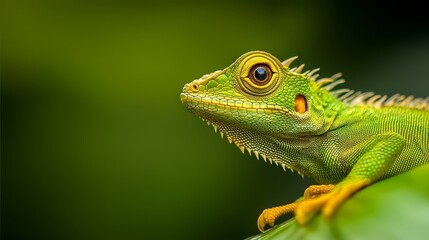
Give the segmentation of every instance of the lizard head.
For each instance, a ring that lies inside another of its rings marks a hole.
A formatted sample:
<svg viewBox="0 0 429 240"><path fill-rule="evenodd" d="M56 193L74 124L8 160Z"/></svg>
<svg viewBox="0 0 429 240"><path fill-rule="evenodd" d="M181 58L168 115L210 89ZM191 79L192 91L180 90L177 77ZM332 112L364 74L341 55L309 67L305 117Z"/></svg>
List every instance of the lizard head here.
<svg viewBox="0 0 429 240"><path fill-rule="evenodd" d="M326 122L330 113L324 110L324 95L320 93L318 84L307 74L299 74L301 70L290 69L289 65L296 57L282 63L276 58L268 53L260 51L254 51L245 54L240 57L231 65L223 70L213 72L185 85L181 94L181 99L186 108L213 126L216 131L220 131L221 135L226 135L231 142L235 142L243 152L246 147L249 151L261 151L268 146L260 146L259 142L274 142L279 139L290 138L297 138L308 135L321 134L327 130L330 124Z"/></svg>

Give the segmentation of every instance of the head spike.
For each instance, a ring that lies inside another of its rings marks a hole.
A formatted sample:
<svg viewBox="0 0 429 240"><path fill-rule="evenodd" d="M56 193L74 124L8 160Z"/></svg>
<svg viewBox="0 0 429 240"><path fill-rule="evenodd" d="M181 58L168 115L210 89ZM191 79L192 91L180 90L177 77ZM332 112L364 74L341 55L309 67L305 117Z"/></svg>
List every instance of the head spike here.
<svg viewBox="0 0 429 240"><path fill-rule="evenodd" d="M283 61L282 64L283 66L289 68L290 64L299 57L297 56L293 56L295 57L292 57Z"/></svg>
<svg viewBox="0 0 429 240"><path fill-rule="evenodd" d="M403 100L400 104L400 106L407 106L414 98L414 96L410 95L412 96L409 96Z"/></svg>
<svg viewBox="0 0 429 240"><path fill-rule="evenodd" d="M354 90L349 90L349 91L342 95L343 96L338 97L338 99L342 101L344 99L345 99L354 93Z"/></svg>
<svg viewBox="0 0 429 240"><path fill-rule="evenodd" d="M317 79L319 76L319 74L316 74L312 76L311 75L311 79L316 80L317 80Z"/></svg>
<svg viewBox="0 0 429 240"><path fill-rule="evenodd" d="M428 97L423 100L422 101L420 104L421 105L420 108L429 110L429 97Z"/></svg>
<svg viewBox="0 0 429 240"><path fill-rule="evenodd" d="M342 94L350 92L350 89L337 89L339 90L331 91L331 94L336 97L340 96Z"/></svg>
<svg viewBox="0 0 429 240"><path fill-rule="evenodd" d="M387 99L384 104L386 106L391 106L395 104L397 98L400 97L400 94L394 94L394 95Z"/></svg>
<svg viewBox="0 0 429 240"><path fill-rule="evenodd" d="M418 109L425 109L429 110L429 97L428 97L424 99L422 98L417 98L413 100L410 104L411 105L414 107Z"/></svg>
<svg viewBox="0 0 429 240"><path fill-rule="evenodd" d="M366 104L372 106L374 106L374 102L380 98L382 96L378 95L375 95L373 96L366 101Z"/></svg>
<svg viewBox="0 0 429 240"><path fill-rule="evenodd" d="M332 83L334 80L330 78L323 78L316 81L316 83L321 87L322 87L327 84Z"/></svg>
<svg viewBox="0 0 429 240"><path fill-rule="evenodd" d="M373 106L377 108L381 107L386 99L387 99L387 96L385 95L381 97L378 101L374 102Z"/></svg>
<svg viewBox="0 0 429 240"><path fill-rule="evenodd" d="M352 99L351 103L352 105L365 104L365 100L369 97L373 96L375 94L372 92L365 92L363 93L362 93L358 95L353 99Z"/></svg>
<svg viewBox="0 0 429 240"><path fill-rule="evenodd" d="M305 64L301 64L298 68L295 68L297 69L293 71L296 73L301 73L303 69L305 66Z"/></svg>
<svg viewBox="0 0 429 240"><path fill-rule="evenodd" d="M335 74L330 77L331 79L335 80L341 77L342 77L342 73L340 72L339 72Z"/></svg>
<svg viewBox="0 0 429 240"><path fill-rule="evenodd" d="M314 73L318 72L320 69L321 68L317 68L312 70L308 73L308 76L312 77Z"/></svg>
<svg viewBox="0 0 429 240"><path fill-rule="evenodd" d="M347 103L355 98L363 92L360 91L359 91L355 92L356 93L349 95L346 99L345 97L342 101L346 103Z"/></svg>
<svg viewBox="0 0 429 240"><path fill-rule="evenodd" d="M325 85L325 89L330 90L334 88L336 86L345 82L345 81L344 79L341 79L337 80L333 82L326 86Z"/></svg>

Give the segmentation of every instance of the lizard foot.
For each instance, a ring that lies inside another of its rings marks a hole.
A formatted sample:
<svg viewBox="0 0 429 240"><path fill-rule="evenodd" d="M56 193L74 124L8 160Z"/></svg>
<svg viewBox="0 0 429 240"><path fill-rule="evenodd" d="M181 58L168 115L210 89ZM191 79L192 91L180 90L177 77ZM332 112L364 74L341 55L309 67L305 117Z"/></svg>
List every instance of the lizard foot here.
<svg viewBox="0 0 429 240"><path fill-rule="evenodd" d="M307 199L300 204L295 210L296 219L299 224L303 225L309 220L309 216L315 211L322 210L324 216L328 219L332 217L338 207L351 195L370 183L366 180L356 180L354 181L348 181L338 185L332 188L329 192L325 194L319 195L319 197Z"/></svg>
<svg viewBox="0 0 429 240"><path fill-rule="evenodd" d="M299 200L293 203L267 209L262 212L257 221L258 228L262 233L264 230L266 225L274 226L276 219L285 214L294 211L301 203L306 201L306 199L312 199L317 198L322 195L329 192L334 189L334 185L312 185L305 190L304 195L304 200Z"/></svg>
<svg viewBox="0 0 429 240"><path fill-rule="evenodd" d="M274 226L275 220L282 215L294 211L299 205L300 201L296 201L296 202L288 204L281 206L265 209L260 215L257 220L257 224L259 231L264 232L265 226L268 223L271 227Z"/></svg>

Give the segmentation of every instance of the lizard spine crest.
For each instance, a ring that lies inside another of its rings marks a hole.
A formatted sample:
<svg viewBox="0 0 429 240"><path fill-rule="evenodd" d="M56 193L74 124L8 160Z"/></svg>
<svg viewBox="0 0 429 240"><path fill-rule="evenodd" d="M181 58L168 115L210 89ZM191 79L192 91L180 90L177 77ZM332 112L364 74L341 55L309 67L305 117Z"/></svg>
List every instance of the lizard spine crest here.
<svg viewBox="0 0 429 240"><path fill-rule="evenodd" d="M416 98L413 96L407 96L399 94L395 94L389 97L386 95L379 95L372 92L363 92L344 88L338 89L333 89L340 84L345 83L341 73L337 73L330 77L318 79L319 74L315 74L321 69L317 68L312 70L308 70L302 73L305 64L302 64L297 67L290 68L289 73L290 72L308 76L312 80L316 82L319 88L323 88L339 100L346 104L351 106L362 105L370 106L376 108L387 106L398 106L416 109L429 110L429 97L423 98ZM289 67L292 62L298 58L296 55L282 62L283 66Z"/></svg>

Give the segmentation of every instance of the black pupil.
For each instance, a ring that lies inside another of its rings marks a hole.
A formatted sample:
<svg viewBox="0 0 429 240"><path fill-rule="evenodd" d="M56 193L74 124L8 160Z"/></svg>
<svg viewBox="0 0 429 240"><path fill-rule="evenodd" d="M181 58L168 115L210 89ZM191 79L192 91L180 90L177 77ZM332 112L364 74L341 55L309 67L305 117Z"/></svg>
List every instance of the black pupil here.
<svg viewBox="0 0 429 240"><path fill-rule="evenodd" d="M257 80L262 81L266 80L267 76L267 73L264 67L257 67L255 70L255 71L254 75Z"/></svg>

